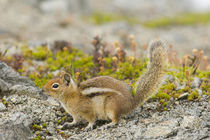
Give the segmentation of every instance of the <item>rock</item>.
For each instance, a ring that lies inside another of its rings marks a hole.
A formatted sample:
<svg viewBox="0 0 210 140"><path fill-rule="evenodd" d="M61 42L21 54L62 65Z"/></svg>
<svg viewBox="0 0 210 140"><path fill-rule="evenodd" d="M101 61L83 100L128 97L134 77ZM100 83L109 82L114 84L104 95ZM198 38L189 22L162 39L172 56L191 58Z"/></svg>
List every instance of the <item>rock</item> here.
<svg viewBox="0 0 210 140"><path fill-rule="evenodd" d="M177 87L176 90L184 89L186 87L186 83L184 81L181 86Z"/></svg>
<svg viewBox="0 0 210 140"><path fill-rule="evenodd" d="M7 83L5 83L1 78L0 80L0 93L3 92L8 92L9 89Z"/></svg>
<svg viewBox="0 0 210 140"><path fill-rule="evenodd" d="M199 128L200 120L198 117L194 116L184 116L183 121L182 121L180 126L183 128L187 128L187 129L191 128L192 130L192 128L195 129Z"/></svg>
<svg viewBox="0 0 210 140"><path fill-rule="evenodd" d="M6 111L7 109L5 105L1 102L0 103L0 113L2 111Z"/></svg>
<svg viewBox="0 0 210 140"><path fill-rule="evenodd" d="M50 136L46 136L46 140L55 140L56 138L57 137Z"/></svg>
<svg viewBox="0 0 210 140"><path fill-rule="evenodd" d="M32 137L32 132L29 127L32 123L32 120L25 114L21 112L17 112L13 114L12 114L5 120L0 123L0 140L7 140L13 139L20 140L27 140L31 135ZM2 136L2 139L1 138Z"/></svg>
<svg viewBox="0 0 210 140"><path fill-rule="evenodd" d="M196 77L194 77L194 79L192 83L191 88L199 88L199 87L201 83L201 82L200 78Z"/></svg>
<svg viewBox="0 0 210 140"><path fill-rule="evenodd" d="M3 62L0 61L0 97L7 96L14 94L24 94L29 96L38 98L47 99L47 96L43 94L39 88L35 86L35 85L29 78L22 76L21 76L15 71L13 69Z"/></svg>
<svg viewBox="0 0 210 140"><path fill-rule="evenodd" d="M12 95L8 97L7 96L6 100L11 103L15 104L15 105L23 103L27 101L27 96L21 96L21 97L17 95Z"/></svg>
<svg viewBox="0 0 210 140"><path fill-rule="evenodd" d="M147 130L143 135L147 138L159 138L157 137L165 136L171 133L172 133L172 129L170 127L166 126L156 126L154 127L148 128Z"/></svg>
<svg viewBox="0 0 210 140"><path fill-rule="evenodd" d="M28 140L29 137L32 136L32 133L29 127L27 127L23 124L22 123L20 124L15 124L12 122L8 122L2 125L0 125L0 139L3 140Z"/></svg>
<svg viewBox="0 0 210 140"><path fill-rule="evenodd" d="M29 127L29 125L31 125L33 121L28 117L29 116L21 112L17 112L17 113L11 115L8 121L11 122L13 122L13 124L24 124L24 126Z"/></svg>
<svg viewBox="0 0 210 140"><path fill-rule="evenodd" d="M202 94L202 90L198 88L196 89L201 97Z"/></svg>
<svg viewBox="0 0 210 140"><path fill-rule="evenodd" d="M189 93L187 92L182 94L178 97L178 100L187 99L187 98L189 95Z"/></svg>

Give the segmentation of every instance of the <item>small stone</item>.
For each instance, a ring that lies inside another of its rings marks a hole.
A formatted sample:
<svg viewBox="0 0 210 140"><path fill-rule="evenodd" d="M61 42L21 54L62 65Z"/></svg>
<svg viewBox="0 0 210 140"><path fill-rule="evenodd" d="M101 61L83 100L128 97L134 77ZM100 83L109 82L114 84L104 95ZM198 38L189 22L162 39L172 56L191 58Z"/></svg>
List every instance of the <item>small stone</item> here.
<svg viewBox="0 0 210 140"><path fill-rule="evenodd" d="M192 83L191 88L199 88L199 87L201 83L201 81L198 77L194 77L194 79Z"/></svg>
<svg viewBox="0 0 210 140"><path fill-rule="evenodd" d="M190 128L190 129L194 128L198 128L200 123L200 119L198 117L194 116L184 116L183 121L182 121L180 126L183 128Z"/></svg>
<svg viewBox="0 0 210 140"><path fill-rule="evenodd" d="M197 89L198 92L201 97L202 94L202 90L201 89Z"/></svg>
<svg viewBox="0 0 210 140"><path fill-rule="evenodd" d="M186 87L186 83L184 81L181 86L177 87L176 90L184 89Z"/></svg>
<svg viewBox="0 0 210 140"><path fill-rule="evenodd" d="M145 137L148 138L155 138L168 135L169 134L173 131L172 130L170 127L164 126L155 126L157 127L148 128L146 132L144 134Z"/></svg>
<svg viewBox="0 0 210 140"><path fill-rule="evenodd" d="M16 112L16 113L11 115L9 119L11 121L15 123L13 124L25 124L23 125L27 127L32 124L33 121L28 117L29 116L21 112Z"/></svg>
<svg viewBox="0 0 210 140"><path fill-rule="evenodd" d="M6 111L7 109L5 105L1 102L0 103L0 112Z"/></svg>
<svg viewBox="0 0 210 140"><path fill-rule="evenodd" d="M46 140L55 140L56 138L57 137L51 136L46 136Z"/></svg>
<svg viewBox="0 0 210 140"><path fill-rule="evenodd" d="M179 101L175 101L175 104L178 105L179 105Z"/></svg>
<svg viewBox="0 0 210 140"><path fill-rule="evenodd" d="M187 92L182 94L178 97L178 100L187 99L187 98L189 95L189 93Z"/></svg>

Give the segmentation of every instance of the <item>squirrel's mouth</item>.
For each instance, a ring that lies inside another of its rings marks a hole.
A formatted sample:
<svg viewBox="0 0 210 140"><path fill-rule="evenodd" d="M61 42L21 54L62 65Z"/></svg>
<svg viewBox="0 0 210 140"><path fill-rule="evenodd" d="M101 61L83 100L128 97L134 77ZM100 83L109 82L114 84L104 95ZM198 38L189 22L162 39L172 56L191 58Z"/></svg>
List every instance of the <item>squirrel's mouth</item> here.
<svg viewBox="0 0 210 140"><path fill-rule="evenodd" d="M47 100L49 96L48 94L47 96L45 89L44 91L43 87L39 93L39 97L42 99Z"/></svg>

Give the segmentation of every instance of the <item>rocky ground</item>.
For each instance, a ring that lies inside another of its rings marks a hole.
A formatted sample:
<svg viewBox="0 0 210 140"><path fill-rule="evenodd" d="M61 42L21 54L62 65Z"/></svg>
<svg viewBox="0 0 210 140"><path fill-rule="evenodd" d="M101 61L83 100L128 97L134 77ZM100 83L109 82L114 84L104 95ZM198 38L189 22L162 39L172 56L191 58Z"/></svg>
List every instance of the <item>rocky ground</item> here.
<svg viewBox="0 0 210 140"><path fill-rule="evenodd" d="M178 100L171 99L169 102L168 108L165 112L158 109L158 102L154 101L148 101L143 106L138 108L127 116L123 117L118 125L110 128L104 127L110 122L104 121L97 121L93 130L85 131L84 129L87 123L85 122L66 130L64 126L65 122L71 122L72 120L71 116L67 114L58 102L51 98L44 98L44 96L40 96L40 90L28 79L21 76L2 62L0 64L0 95L4 97L0 103L0 140L6 140L15 139L19 140L30 139L36 139L41 138L50 140L53 139L128 139L154 139L199 140L206 140L210 138L210 115L209 96L205 95L202 95L200 100L190 101L186 100L186 95ZM193 86L199 85L200 80L196 79Z"/></svg>

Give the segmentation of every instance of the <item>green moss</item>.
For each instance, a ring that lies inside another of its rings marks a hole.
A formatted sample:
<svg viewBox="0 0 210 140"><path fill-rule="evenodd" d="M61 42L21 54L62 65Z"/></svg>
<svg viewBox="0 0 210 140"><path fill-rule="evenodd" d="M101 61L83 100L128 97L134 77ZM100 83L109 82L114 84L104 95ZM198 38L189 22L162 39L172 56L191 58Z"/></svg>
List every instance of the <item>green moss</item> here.
<svg viewBox="0 0 210 140"><path fill-rule="evenodd" d="M193 91L188 97L188 100L191 101L194 99L196 99L200 98L199 94L197 90Z"/></svg>
<svg viewBox="0 0 210 140"><path fill-rule="evenodd" d="M128 22L126 23L133 25L131 24L135 24L139 23L139 20L136 18L129 16L116 14L110 13L94 12L96 13L94 13L90 16L87 18L84 19L89 22L94 24L99 25L112 22L116 22L123 21Z"/></svg>
<svg viewBox="0 0 210 140"><path fill-rule="evenodd" d="M42 125L44 129L45 128L47 127L47 123L43 123Z"/></svg>
<svg viewBox="0 0 210 140"><path fill-rule="evenodd" d="M65 116L60 119L64 122L65 122L66 118L66 116Z"/></svg>
<svg viewBox="0 0 210 140"><path fill-rule="evenodd" d="M38 130L35 134L38 136L39 134Z"/></svg>
<svg viewBox="0 0 210 140"><path fill-rule="evenodd" d="M57 124L60 124L61 122L61 120L57 120Z"/></svg>
<svg viewBox="0 0 210 140"><path fill-rule="evenodd" d="M42 130L42 127L36 124L34 124L33 127L34 130Z"/></svg>
<svg viewBox="0 0 210 140"><path fill-rule="evenodd" d="M174 26L182 26L191 25L200 24L204 25L208 23L210 23L210 13L190 13L186 14L182 14L172 17L165 17L154 20L144 22L143 24L145 27L152 28L165 27L172 26L176 25Z"/></svg>
<svg viewBox="0 0 210 140"><path fill-rule="evenodd" d="M37 47L33 50L32 55L33 58L37 60L45 60L47 58L48 52L47 47L45 46L40 46L38 47Z"/></svg>
<svg viewBox="0 0 210 140"><path fill-rule="evenodd" d="M162 106L164 106L164 107L168 105L168 102L163 102Z"/></svg>
<svg viewBox="0 0 210 140"><path fill-rule="evenodd" d="M37 136L39 137L34 137L33 140L40 140L41 138L41 136Z"/></svg>
<svg viewBox="0 0 210 140"><path fill-rule="evenodd" d="M62 135L65 135L64 131L60 131L61 136Z"/></svg>
<svg viewBox="0 0 210 140"><path fill-rule="evenodd" d="M160 92L156 94L156 98L157 97L160 99L164 99L168 100L172 97L168 94L163 92Z"/></svg>

